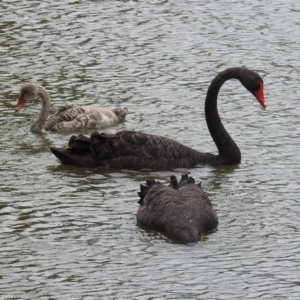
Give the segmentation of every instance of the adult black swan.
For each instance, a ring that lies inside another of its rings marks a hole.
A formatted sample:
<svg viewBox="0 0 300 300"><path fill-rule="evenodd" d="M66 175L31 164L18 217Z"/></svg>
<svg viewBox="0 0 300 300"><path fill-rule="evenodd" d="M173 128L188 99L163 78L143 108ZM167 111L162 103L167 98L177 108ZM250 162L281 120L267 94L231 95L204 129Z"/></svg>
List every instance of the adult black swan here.
<svg viewBox="0 0 300 300"><path fill-rule="evenodd" d="M207 195L202 191L200 183L196 185L193 178L183 174L179 184L175 176L171 176L171 182L169 186L163 185L155 180L147 181L145 186L141 185L139 194L140 198L139 202L140 206L138 210L136 218L139 225L149 229L160 231L167 234L182 243L188 243L197 242L202 234L216 228L218 224L218 217Z"/></svg>
<svg viewBox="0 0 300 300"><path fill-rule="evenodd" d="M37 118L31 126L30 131L36 133L41 133L43 130L57 132L70 132L79 131L85 129L102 129L116 125L124 121L127 113L127 108L121 109L110 110L106 108L94 106L80 106L66 105L54 114L49 117L50 107L50 97L45 88L36 83L26 83L21 88L18 101L15 108L16 113L27 104L26 103L38 96L42 102L42 108Z"/></svg>
<svg viewBox="0 0 300 300"><path fill-rule="evenodd" d="M262 78L255 72L245 68L236 67L227 69L216 76L211 83L208 89L205 104L205 114L208 127L212 137L218 149L218 155L199 152L169 138L133 131L121 131L115 134L109 134L94 132L88 137L81 135L70 137L67 149L50 147L54 155L64 164L74 165L78 166L120 169L128 169L137 170L141 169L164 170L170 170L176 168L192 168L199 164L218 165L228 165L241 163L241 154L239 148L229 135L222 124L218 113L217 104L217 99L219 91L224 82L230 79L238 79L247 90L252 93L261 105L265 108L266 104L264 97L264 88Z"/></svg>

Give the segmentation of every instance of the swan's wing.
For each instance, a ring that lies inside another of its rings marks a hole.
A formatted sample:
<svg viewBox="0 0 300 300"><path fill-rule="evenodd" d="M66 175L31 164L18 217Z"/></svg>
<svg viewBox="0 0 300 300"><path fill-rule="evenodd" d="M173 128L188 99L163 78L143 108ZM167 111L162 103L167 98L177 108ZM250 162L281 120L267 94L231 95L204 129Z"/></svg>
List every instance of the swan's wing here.
<svg viewBox="0 0 300 300"><path fill-rule="evenodd" d="M130 156L131 157L142 157L156 159L182 159L188 157L188 153L193 150L174 140L164 137L133 131L122 131L115 134L93 133L90 138L93 140L91 147L95 155L100 159L107 159Z"/></svg>
<svg viewBox="0 0 300 300"><path fill-rule="evenodd" d="M71 109L69 108L73 108L73 106L68 104L65 105L65 106L61 108L54 114L50 116L49 117L47 121L46 127L48 124L52 124L57 119L58 115L66 110Z"/></svg>
<svg viewBox="0 0 300 300"><path fill-rule="evenodd" d="M189 154L193 150L169 138L132 131L123 131L110 135L104 133L100 134L95 131L91 136L91 140L90 149L101 166L112 168L147 169L172 169L178 167L187 167L192 166L192 158ZM69 142L69 147L73 148L78 143L76 138Z"/></svg>
<svg viewBox="0 0 300 300"><path fill-rule="evenodd" d="M69 141L69 145L67 149L63 149L51 148L52 152L60 159L62 163L83 166L94 166L106 168L125 169L130 169L137 170L141 169L168 170L176 168L190 168L195 166L195 159L194 155L196 151L168 138L132 131L123 131L115 134L109 134L94 132L88 137L82 135L76 136L72 136Z"/></svg>
<svg viewBox="0 0 300 300"><path fill-rule="evenodd" d="M63 127L61 123L65 123L73 121L74 120L80 116L84 116L85 110L83 107L76 107L72 105L67 104L56 112L56 113L49 117L49 118L45 127L45 130L54 131L67 131L65 124Z"/></svg>
<svg viewBox="0 0 300 300"><path fill-rule="evenodd" d="M154 184L151 186L146 185L146 191L143 185L141 188L141 195L145 194L140 204L137 214L137 221L139 225L144 226L150 229L158 230L164 232L168 232L169 225L172 225L172 213L174 210L174 199L177 199L178 203L180 200L180 196L177 190L163 185Z"/></svg>
<svg viewBox="0 0 300 300"><path fill-rule="evenodd" d="M217 214L212 205L208 197L201 188L201 184L195 184L188 180L179 188L179 193L181 197L186 204L182 211L184 215L185 207L192 207L194 208L190 213L191 218L196 222L198 228L201 228L201 231L204 232L212 230L217 227L218 223L218 219Z"/></svg>
<svg viewBox="0 0 300 300"><path fill-rule="evenodd" d="M107 128L115 125L119 123L124 121L125 118L128 111L127 108L121 109L112 110L100 107L89 106L79 107L69 106L64 107L61 109L49 119L45 127L46 130L55 131L78 131L84 129L92 129Z"/></svg>

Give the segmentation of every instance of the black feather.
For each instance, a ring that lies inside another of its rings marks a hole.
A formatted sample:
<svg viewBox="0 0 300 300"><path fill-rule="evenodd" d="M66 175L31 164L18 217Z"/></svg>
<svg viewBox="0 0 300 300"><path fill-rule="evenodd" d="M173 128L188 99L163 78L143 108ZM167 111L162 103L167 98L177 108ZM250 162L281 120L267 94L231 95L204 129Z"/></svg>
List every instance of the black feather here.
<svg viewBox="0 0 300 300"><path fill-rule="evenodd" d="M199 185L194 184L195 180L187 174L183 175L179 184L175 176L171 176L171 181L168 187L154 180L146 180L146 186L140 185L141 191L137 193L140 197L139 202L140 206L137 213L137 223L140 225L150 229L161 231L171 236L175 239L183 243L197 242L200 235L217 227L218 223L218 218L216 213L212 206L210 201Z"/></svg>

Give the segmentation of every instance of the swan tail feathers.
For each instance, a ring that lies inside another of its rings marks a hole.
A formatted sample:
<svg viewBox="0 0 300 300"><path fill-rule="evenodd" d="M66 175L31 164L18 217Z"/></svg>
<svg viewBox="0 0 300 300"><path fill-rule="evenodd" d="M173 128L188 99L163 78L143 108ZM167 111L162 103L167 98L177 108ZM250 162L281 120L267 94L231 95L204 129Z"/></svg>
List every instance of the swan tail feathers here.
<svg viewBox="0 0 300 300"><path fill-rule="evenodd" d="M126 108L122 108L124 109L114 109L112 110L115 114L117 117L119 122L123 122L124 121L126 116L128 112L128 109Z"/></svg>
<svg viewBox="0 0 300 300"><path fill-rule="evenodd" d="M178 189L179 187L179 186L176 176L172 175L170 178L171 182L170 181L169 187L172 187L174 189Z"/></svg>
<svg viewBox="0 0 300 300"><path fill-rule="evenodd" d="M190 184L194 185L195 183L195 182L194 178L190 176L190 178L187 174L183 174L179 183L179 187L182 187L183 185Z"/></svg>
<svg viewBox="0 0 300 300"><path fill-rule="evenodd" d="M138 194L140 198L138 202L140 205L144 205L144 199L148 193L151 188L156 185L160 185L162 184L158 181L152 180L147 180L145 185L140 184L140 192L138 192Z"/></svg>

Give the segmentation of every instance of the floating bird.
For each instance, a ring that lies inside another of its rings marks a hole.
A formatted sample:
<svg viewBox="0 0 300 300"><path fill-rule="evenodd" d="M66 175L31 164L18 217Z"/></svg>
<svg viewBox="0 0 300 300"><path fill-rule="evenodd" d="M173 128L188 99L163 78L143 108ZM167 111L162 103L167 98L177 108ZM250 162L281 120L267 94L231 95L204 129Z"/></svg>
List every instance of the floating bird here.
<svg viewBox="0 0 300 300"><path fill-rule="evenodd" d="M227 132L222 123L219 116L217 106L217 99L220 88L228 79L238 79L245 88L254 95L263 108L266 108L266 102L264 98L264 87L262 78L255 72L245 68L236 67L227 69L216 76L211 83L207 92L205 104L205 116L209 131L218 149L218 154L205 153L195 150L167 137L149 134L136 131L121 131L114 134L109 134L94 132L88 137L81 135L71 137L67 148L61 148L49 147L54 155L64 164L86 167L93 167L119 169L127 169L138 170L142 169L163 170L170 170L176 168L192 168L200 164L217 166L218 165L229 165L241 163L241 153L239 148Z"/></svg>
<svg viewBox="0 0 300 300"><path fill-rule="evenodd" d="M124 120L128 111L127 108L111 110L105 108L93 106L79 106L67 105L63 107L56 113L49 117L50 107L50 98L45 88L38 84L34 83L28 83L22 86L17 104L15 108L15 112L19 112L20 109L24 107L26 103L35 98L40 96L42 103L42 108L37 118L30 128L30 131L36 133L41 133L42 130L58 132L70 132L79 131L85 129L102 129L116 125Z"/></svg>

